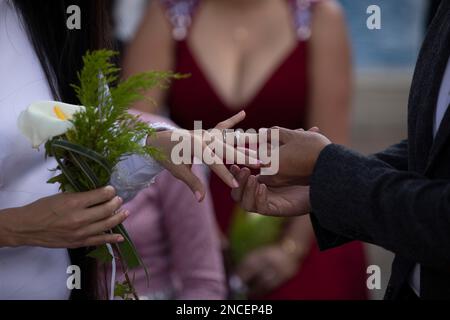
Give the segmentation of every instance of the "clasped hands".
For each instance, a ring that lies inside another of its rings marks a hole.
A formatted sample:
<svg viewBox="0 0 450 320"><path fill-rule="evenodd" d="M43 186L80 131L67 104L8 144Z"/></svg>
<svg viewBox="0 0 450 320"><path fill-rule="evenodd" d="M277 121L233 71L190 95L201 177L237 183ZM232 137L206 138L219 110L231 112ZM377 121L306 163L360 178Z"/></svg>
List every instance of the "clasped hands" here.
<svg viewBox="0 0 450 320"><path fill-rule="evenodd" d="M309 213L311 209L309 190L310 192L309 181L321 152L327 145L331 144L330 140L320 133L318 128L313 128L307 131L301 130L291 130L277 127L270 130L278 130L279 142L279 148L274 151L279 153L279 171L274 175L253 175L247 167L241 168L233 164L230 170L240 186L232 190L232 198L242 206L247 212L256 212L265 215L285 217L305 215Z"/></svg>
<svg viewBox="0 0 450 320"><path fill-rule="evenodd" d="M244 155L245 162L241 164L243 168L233 165L228 170L224 163L218 163L208 164L212 171L220 177L226 184L232 188L232 196L234 200L240 203L245 210L271 216L296 216L306 214L310 212L309 189L309 180L321 151L331 142L315 128L306 131L302 129L296 130L275 127L265 131L266 139L259 139L262 133L246 133L247 138L258 141L256 148L228 145L228 141L219 141L224 150L229 149L237 156ZM163 166L177 178L185 182L191 189L199 202L204 198L206 190L199 178L194 175L189 164L178 165L170 161L170 155L175 145L171 137L172 131L159 132L155 137L149 138L149 144L163 151L167 160L162 162ZM278 159L278 169L275 175L252 175L249 168L256 169L272 166L272 163L266 163L257 157L262 149L277 153L277 158L271 155L270 159ZM236 115L218 124L215 129L226 130L235 126L245 118L245 112L241 112ZM202 141L202 149L215 153L206 142ZM199 138L191 132L187 132L194 140Z"/></svg>

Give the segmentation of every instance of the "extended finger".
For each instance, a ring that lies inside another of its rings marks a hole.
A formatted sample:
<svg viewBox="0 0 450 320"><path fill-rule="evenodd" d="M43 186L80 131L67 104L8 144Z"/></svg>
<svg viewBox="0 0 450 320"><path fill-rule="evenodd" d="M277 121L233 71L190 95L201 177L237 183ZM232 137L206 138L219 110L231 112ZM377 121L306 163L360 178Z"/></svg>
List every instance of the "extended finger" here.
<svg viewBox="0 0 450 320"><path fill-rule="evenodd" d="M106 203L92 207L86 210L81 213L77 213L82 220L82 222L86 224L90 224L107 218L112 216L120 208L123 203L123 201L120 197L116 196L111 200Z"/></svg>
<svg viewBox="0 0 450 320"><path fill-rule="evenodd" d="M239 184L239 188L236 188L231 191L231 195L234 201L239 202L241 202L243 194L247 184L248 179L251 174L250 170L247 168L239 169L239 167L235 166L234 166L230 169L232 169L232 174L234 170L236 173L234 175Z"/></svg>
<svg viewBox="0 0 450 320"><path fill-rule="evenodd" d="M233 156L233 163L236 163L240 165L245 165L251 168L256 169L260 168L261 166L261 161L258 160L257 152L245 148L241 148L235 149L231 146L227 144L224 144L225 148L226 155L232 154ZM227 155L225 161L226 159L227 164L231 164L232 163L228 163L230 159L229 160Z"/></svg>
<svg viewBox="0 0 450 320"><path fill-rule="evenodd" d="M268 138L268 142L273 144L274 139L278 139L279 145L285 144L291 140L294 132L297 132L294 130L292 130L280 127L274 127L269 130Z"/></svg>
<svg viewBox="0 0 450 320"><path fill-rule="evenodd" d="M187 165L169 165L168 169L176 178L184 182L191 190L195 196L197 201L200 202L204 200L206 194L206 190L204 185L198 176L196 176L192 170L191 171L192 167Z"/></svg>
<svg viewBox="0 0 450 320"><path fill-rule="evenodd" d="M226 184L231 188L233 189L235 188L239 188L239 184L238 182L226 167L224 164L217 164L213 163L213 164L208 165L213 172Z"/></svg>
<svg viewBox="0 0 450 320"><path fill-rule="evenodd" d="M112 229L126 220L130 214L128 210L124 210L108 218L98 222L91 224L79 231L80 237L85 238L101 234L102 233L108 231Z"/></svg>
<svg viewBox="0 0 450 320"><path fill-rule="evenodd" d="M257 189L256 191L255 202L256 208L258 213L268 215L273 214L270 210L269 204L268 202L267 187L263 184L259 184Z"/></svg>
<svg viewBox="0 0 450 320"><path fill-rule="evenodd" d="M251 175L249 178L242 197L242 207L247 211L253 212L256 210L255 203L255 195L258 183L257 182L256 177Z"/></svg>
<svg viewBox="0 0 450 320"><path fill-rule="evenodd" d="M244 154L247 156L251 157L255 159L258 159L258 152L254 150L244 147L237 147L236 150Z"/></svg>
<svg viewBox="0 0 450 320"><path fill-rule="evenodd" d="M122 235L118 234L112 234L106 233L104 234L98 235L87 238L83 243L83 247L93 247L103 245L108 243L111 244L120 243L125 241L124 237Z"/></svg>
<svg viewBox="0 0 450 320"><path fill-rule="evenodd" d="M114 198L116 194L115 190L111 185L106 187L86 192L74 193L68 194L68 196L73 197L78 203L80 208L87 208L99 204L106 202Z"/></svg>
<svg viewBox="0 0 450 320"><path fill-rule="evenodd" d="M236 164L245 165L251 168L255 169L259 169L261 166L261 161L259 161L257 156L257 152L249 150L246 152L247 149L242 147L236 148L232 145L223 142L221 138L220 139L214 136L207 132L204 132L204 140L202 141L203 151L205 152L209 152L213 158L215 163L220 164ZM212 141L209 145L205 141L205 140Z"/></svg>
<svg viewBox="0 0 450 320"><path fill-rule="evenodd" d="M245 111L242 111L240 112L228 119L221 122L217 124L215 128L218 129L222 130L232 128L245 119L246 115Z"/></svg>

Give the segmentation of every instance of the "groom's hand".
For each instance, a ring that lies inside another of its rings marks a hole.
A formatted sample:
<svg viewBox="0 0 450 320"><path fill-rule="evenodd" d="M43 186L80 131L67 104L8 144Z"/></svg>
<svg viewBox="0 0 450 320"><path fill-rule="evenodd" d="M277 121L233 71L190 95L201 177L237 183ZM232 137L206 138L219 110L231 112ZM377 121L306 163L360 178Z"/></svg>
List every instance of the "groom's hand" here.
<svg viewBox="0 0 450 320"><path fill-rule="evenodd" d="M309 131L299 130L293 130L276 127L270 130L278 130L279 142L279 168L277 174L273 175L262 175L258 177L258 181L269 186L274 187L298 185L308 185L310 176L312 175L315 165L320 153L327 145L331 144L330 140L323 135L319 133L317 128L310 129ZM271 134L272 141L276 135Z"/></svg>
<svg viewBox="0 0 450 320"><path fill-rule="evenodd" d="M248 168L241 169L237 166L232 166L230 170L235 177L239 184L239 188L233 189L231 193L233 199L241 205L244 210L271 216L288 217L304 215L310 213L309 187L305 186L269 187L258 182L257 177L253 176Z"/></svg>

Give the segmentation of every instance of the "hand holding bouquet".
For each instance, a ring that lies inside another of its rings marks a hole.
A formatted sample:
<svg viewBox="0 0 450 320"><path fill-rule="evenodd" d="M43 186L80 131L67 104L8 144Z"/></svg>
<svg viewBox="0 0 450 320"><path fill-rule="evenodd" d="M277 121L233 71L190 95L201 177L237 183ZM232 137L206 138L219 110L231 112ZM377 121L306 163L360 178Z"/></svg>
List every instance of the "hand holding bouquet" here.
<svg viewBox="0 0 450 320"><path fill-rule="evenodd" d="M82 105L78 106L54 101L38 102L31 105L19 116L19 126L24 135L28 137L36 148L45 143L46 156L55 158L57 166L54 170L59 173L47 182L58 183L62 192L85 192L110 185L114 186L118 195L124 200L130 200L140 190L148 186L156 175L164 167L189 186L199 201L204 198L206 190L199 178L192 173L191 166L195 153L188 148L189 163L176 164L169 159L175 145L172 128L167 126L165 131L154 132L153 128L128 111L132 104L143 97L142 93L155 86L163 87L173 79L177 79L184 76L167 72L150 72L136 75L123 82L118 81L119 69L109 62L115 52L102 50L87 54L84 58L84 68L79 74L80 84L73 86ZM217 160L207 165L233 189L240 186L225 166L221 155L230 154L236 157L241 156L250 167L259 168L259 162L245 150L236 150L235 147L222 140L223 132L234 126L245 118L245 112L240 113L218 124L215 129L219 136L215 138L207 131L190 131L182 130L180 136L187 137L187 141L192 141L193 148L198 145L202 154L206 154ZM139 267L145 267L124 227L117 223L111 226L111 233L118 234L124 239L123 243L102 245L89 252L89 257L95 258L103 263L113 262L113 272L112 279L115 279L115 263L116 259L121 263L126 281L120 284L111 283L111 288L116 288L116 292L111 292L109 297L138 298L127 270ZM213 148L205 140L214 142Z"/></svg>
<svg viewBox="0 0 450 320"><path fill-rule="evenodd" d="M157 150L146 145L145 140L154 133L151 127L128 112L129 107L138 100L143 98L144 91L156 86L164 86L172 79L180 78L180 76L169 72L150 72L137 75L115 85L118 81L119 71L109 60L116 54L110 51L102 50L86 54L84 58L84 68L79 74L80 83L73 86L82 106L71 105L60 102L36 102L20 115L18 124L23 134L29 138L35 148L45 143L46 156L55 158L58 165L54 170L60 173L47 182L58 183L62 192L83 192L107 186L117 171L118 164L133 155L148 158L157 156ZM90 251L89 256L107 264L116 258L120 261L126 277L126 283L116 286L116 295L126 298L130 295L138 298L127 271L137 267L145 268L139 255L125 228L120 224L110 231L121 235L125 241L119 244L100 246Z"/></svg>

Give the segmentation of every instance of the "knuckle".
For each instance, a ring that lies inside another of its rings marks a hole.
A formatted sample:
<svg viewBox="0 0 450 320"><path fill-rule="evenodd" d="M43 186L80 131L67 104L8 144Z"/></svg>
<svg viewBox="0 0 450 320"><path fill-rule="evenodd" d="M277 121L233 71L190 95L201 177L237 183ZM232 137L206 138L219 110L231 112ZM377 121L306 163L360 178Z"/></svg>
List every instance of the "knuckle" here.
<svg viewBox="0 0 450 320"><path fill-rule="evenodd" d="M83 238L83 232L79 230L72 232L70 239L71 237L72 242L80 242Z"/></svg>
<svg viewBox="0 0 450 320"><path fill-rule="evenodd" d="M78 229L79 228L83 225L83 222L81 218L77 215L72 215L68 220L69 225L69 229L74 230Z"/></svg>
<svg viewBox="0 0 450 320"><path fill-rule="evenodd" d="M112 219L108 220L105 224L105 231L108 230L109 230L116 226L116 225L120 222L116 220L118 219Z"/></svg>
<svg viewBox="0 0 450 320"><path fill-rule="evenodd" d="M111 200L103 206L103 211L105 214L112 215L119 207L118 202L114 200Z"/></svg>
<svg viewBox="0 0 450 320"><path fill-rule="evenodd" d="M80 248L89 246L88 241L84 240L83 241L79 241L75 242L74 247L75 248Z"/></svg>
<svg viewBox="0 0 450 320"><path fill-rule="evenodd" d="M113 235L106 235L100 239L99 238L99 242L101 241L103 243L110 243L112 244L117 242L116 239Z"/></svg>
<svg viewBox="0 0 450 320"><path fill-rule="evenodd" d="M75 208L79 206L79 200L77 198L73 197L68 197L64 202L66 207L73 208Z"/></svg>
<svg viewBox="0 0 450 320"><path fill-rule="evenodd" d="M114 215L111 228L114 227L119 224L123 222L124 220L125 222L126 217L124 212L120 213L115 216Z"/></svg>
<svg viewBox="0 0 450 320"><path fill-rule="evenodd" d="M105 231L109 230L113 228L117 225L122 221L122 215L120 214L118 214L105 221L104 226L104 231Z"/></svg>

